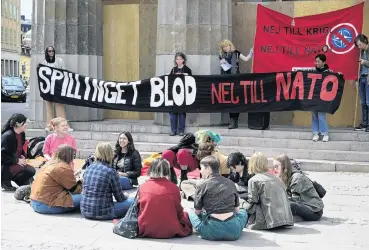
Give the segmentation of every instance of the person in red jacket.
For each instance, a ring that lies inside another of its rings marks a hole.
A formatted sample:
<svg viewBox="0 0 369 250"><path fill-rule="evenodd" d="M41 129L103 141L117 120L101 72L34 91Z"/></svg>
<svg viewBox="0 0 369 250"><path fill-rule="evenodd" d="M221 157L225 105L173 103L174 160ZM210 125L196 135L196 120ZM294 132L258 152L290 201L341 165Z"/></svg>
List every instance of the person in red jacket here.
<svg viewBox="0 0 369 250"><path fill-rule="evenodd" d="M140 186L138 196L138 204L139 210L138 217L139 237L158 238L163 239L168 238L189 236L192 232L192 227L187 213L183 211L180 194L178 187L169 180L170 176L170 165L168 161L162 158L158 158L152 162L148 172L149 180ZM163 220L165 217L165 223Z"/></svg>

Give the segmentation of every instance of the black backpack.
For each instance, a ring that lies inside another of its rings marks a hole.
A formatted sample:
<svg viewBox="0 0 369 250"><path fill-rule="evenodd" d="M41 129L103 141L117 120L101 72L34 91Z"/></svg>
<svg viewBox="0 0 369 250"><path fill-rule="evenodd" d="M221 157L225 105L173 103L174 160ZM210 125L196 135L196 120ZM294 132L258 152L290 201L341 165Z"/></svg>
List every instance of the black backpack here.
<svg viewBox="0 0 369 250"><path fill-rule="evenodd" d="M27 150L27 158L30 159L34 159L38 156L43 156L43 149L45 141L45 137L39 136L41 137L35 137L30 139L29 142Z"/></svg>

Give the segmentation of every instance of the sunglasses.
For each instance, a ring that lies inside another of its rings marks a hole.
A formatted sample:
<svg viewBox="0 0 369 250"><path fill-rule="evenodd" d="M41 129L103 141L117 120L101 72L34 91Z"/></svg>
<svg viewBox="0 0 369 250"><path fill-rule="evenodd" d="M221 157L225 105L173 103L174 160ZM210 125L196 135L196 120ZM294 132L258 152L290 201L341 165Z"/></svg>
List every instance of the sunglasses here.
<svg viewBox="0 0 369 250"><path fill-rule="evenodd" d="M54 52L54 50L48 50L48 52Z"/></svg>

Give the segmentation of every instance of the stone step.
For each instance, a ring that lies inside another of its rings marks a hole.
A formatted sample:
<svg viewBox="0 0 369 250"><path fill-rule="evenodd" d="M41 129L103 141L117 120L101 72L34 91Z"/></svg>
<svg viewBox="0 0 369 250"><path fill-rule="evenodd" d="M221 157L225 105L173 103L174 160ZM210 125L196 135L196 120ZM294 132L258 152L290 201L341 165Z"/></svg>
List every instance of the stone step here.
<svg viewBox="0 0 369 250"><path fill-rule="evenodd" d="M260 147L283 148L290 148L303 149L307 148L317 150L329 150L352 151L369 151L369 140L365 142L365 138L361 137L362 141L355 141L341 140L340 134L334 134L330 135L331 141L327 143L319 142L313 142L311 139L311 135L307 140L303 139L264 137L249 137L229 135L223 135L222 138L221 145L229 146ZM132 134L134 141L141 142L163 142L173 143L175 144L179 142L180 138L179 136L169 136L168 134L158 133L143 133L137 132ZM116 141L119 134L118 132L105 132L75 131L70 133L77 139L86 140L109 141ZM27 137L45 136L47 135L46 131L39 129L27 129ZM368 133L364 133L365 136Z"/></svg>
<svg viewBox="0 0 369 250"><path fill-rule="evenodd" d="M233 130L230 130L225 127L187 127L185 131L194 133L200 129L203 130L208 129L218 133L223 137L232 136L236 137L257 138L291 139L306 140L311 140L312 136L311 128L277 126L276 126L271 126L270 130L252 130L245 128L241 128ZM78 132L91 132L89 133L98 132L118 132L129 131L134 134L136 133L157 134L169 134L170 130L169 126L154 125L152 121L135 121L113 120L107 120L109 121L93 122L71 122L71 126ZM329 133L331 141L354 141L369 142L369 134L362 131L354 131L352 128L342 129L331 128ZM44 128L44 124L37 122L30 122L29 126L30 130L36 129L41 130Z"/></svg>
<svg viewBox="0 0 369 250"><path fill-rule="evenodd" d="M340 161L369 162L369 152L351 151L325 150L300 149L286 148L276 148L256 147L252 147L230 146L219 145L220 151L226 155L228 155L233 152L240 151L247 156L251 156L255 152L262 152L268 157L274 157L281 154L287 154L289 157L299 159L324 160L333 161L337 160ZM135 147L138 151L147 152L162 152L167 149L175 145L176 144L162 143L140 142L135 142ZM77 145L79 149L83 149L93 151L98 141L81 140L77 140ZM114 146L116 142L110 141L112 146Z"/></svg>
<svg viewBox="0 0 369 250"><path fill-rule="evenodd" d="M316 160L302 159L298 159L296 158L302 170L306 171L325 172L360 172L369 173L369 162L359 162L337 161ZM80 158L87 158L95 150L85 149L81 149L78 154ZM143 160L156 152L146 152L140 151L140 154ZM269 167L273 167L272 166L273 157L268 157L269 163Z"/></svg>

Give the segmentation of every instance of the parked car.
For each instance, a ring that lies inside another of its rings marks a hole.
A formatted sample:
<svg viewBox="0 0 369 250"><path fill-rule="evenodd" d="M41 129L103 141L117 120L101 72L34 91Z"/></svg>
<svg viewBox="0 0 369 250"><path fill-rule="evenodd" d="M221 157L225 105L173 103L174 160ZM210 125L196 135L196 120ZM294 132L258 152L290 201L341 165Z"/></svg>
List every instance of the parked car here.
<svg viewBox="0 0 369 250"><path fill-rule="evenodd" d="M2 101L17 101L26 102L26 96L27 96L26 92L26 88L23 81L20 77L2 76L1 79L1 95Z"/></svg>

